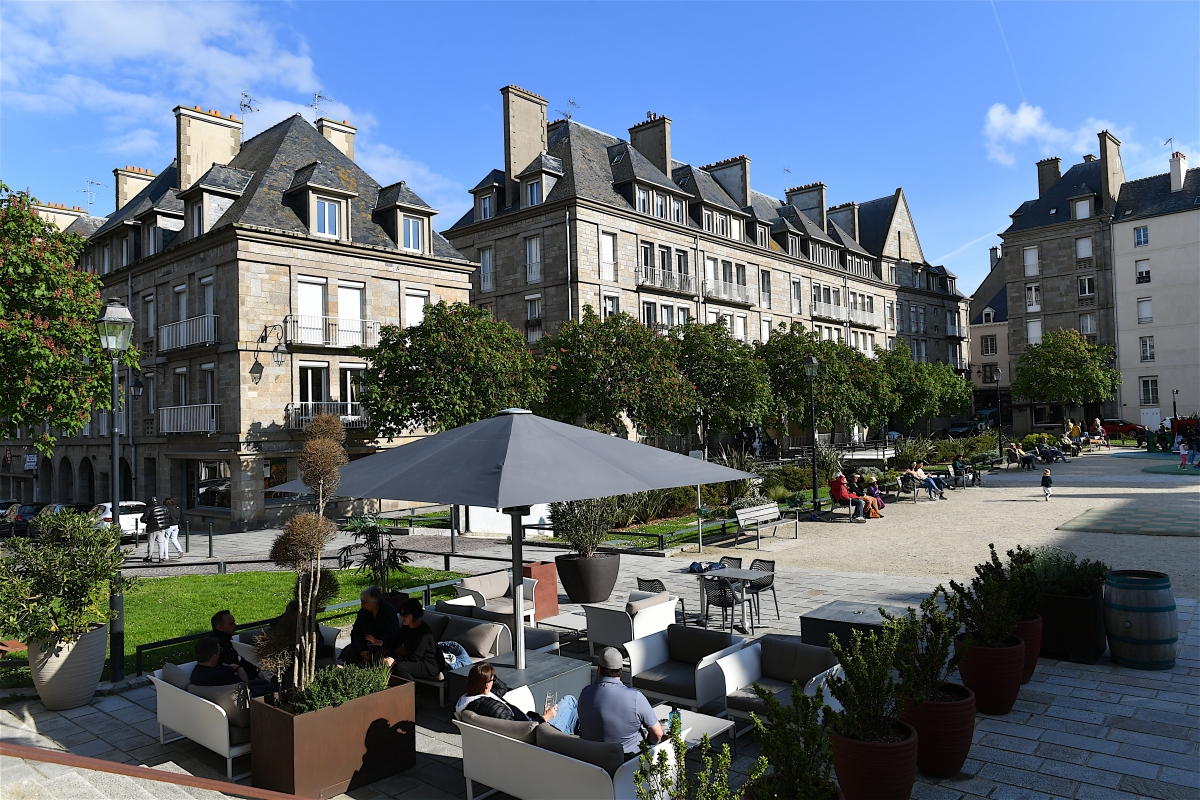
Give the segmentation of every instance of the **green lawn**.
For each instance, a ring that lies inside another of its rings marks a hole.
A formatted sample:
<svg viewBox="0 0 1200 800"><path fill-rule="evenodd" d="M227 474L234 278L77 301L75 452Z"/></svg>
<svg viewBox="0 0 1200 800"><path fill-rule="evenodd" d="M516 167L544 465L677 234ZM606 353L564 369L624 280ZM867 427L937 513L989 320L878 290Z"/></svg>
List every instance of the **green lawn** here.
<svg viewBox="0 0 1200 800"><path fill-rule="evenodd" d="M244 572L221 575L191 575L141 579L125 597L126 675L136 674L135 648L141 644L209 631L211 615L220 609L230 609L240 624L273 618L282 612L294 589L296 576L289 572ZM404 588L456 578L463 574L410 566L393 578L393 586ZM193 642L145 651L143 669L148 672L158 668L165 660L180 663L192 660ZM339 596L334 602L356 600L369 583L368 575L351 569L339 571ZM30 686L28 668L0 669L0 687ZM323 614L320 619L328 624L345 624L356 609L349 608ZM434 598L454 596L453 590L448 587L434 592Z"/></svg>

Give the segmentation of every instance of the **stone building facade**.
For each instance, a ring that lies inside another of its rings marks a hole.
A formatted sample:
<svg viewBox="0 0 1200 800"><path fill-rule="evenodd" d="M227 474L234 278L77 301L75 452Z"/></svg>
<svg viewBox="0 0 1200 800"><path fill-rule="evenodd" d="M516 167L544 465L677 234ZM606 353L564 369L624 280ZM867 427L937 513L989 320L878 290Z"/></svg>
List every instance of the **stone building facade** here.
<svg viewBox="0 0 1200 800"><path fill-rule="evenodd" d="M158 174L136 168L116 170L117 210L92 231L80 265L103 276L103 297L125 300L137 321L133 341L142 351L140 374L120 374L122 389L134 388L115 422L122 429L122 484L124 497L175 496L193 525L213 524L217 530L238 530L277 523L305 504L292 496L275 496L269 488L298 476L296 461L308 421L321 412L339 414L348 429L347 449L352 459L404 441L378 442L356 397L356 377L366 364L351 348L376 344L381 326L417 324L429 303L467 301L474 266L434 231L435 211L402 182L382 187L352 161L354 127L323 118L312 124L296 114L243 143L240 122L231 116L177 107L177 158ZM60 438L53 457L42 459L31 474L15 458L0 471L0 489L20 499L80 503L110 499L108 414L100 411L79 437ZM5 443L19 450L27 440Z"/></svg>
<svg viewBox="0 0 1200 800"><path fill-rule="evenodd" d="M975 412L985 412L990 409L999 409L999 418L1006 430L1012 423L1011 386L1013 365L1009 356L1008 293L1000 247L991 247L990 252L990 272L973 294L970 307L970 361L973 367L971 374L974 387L973 406Z"/></svg>

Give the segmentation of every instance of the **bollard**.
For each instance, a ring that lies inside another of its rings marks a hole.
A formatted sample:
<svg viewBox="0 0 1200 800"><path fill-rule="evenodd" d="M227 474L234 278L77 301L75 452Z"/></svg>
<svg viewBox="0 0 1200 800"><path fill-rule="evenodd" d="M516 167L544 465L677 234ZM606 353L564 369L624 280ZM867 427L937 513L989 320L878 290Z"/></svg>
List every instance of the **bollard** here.
<svg viewBox="0 0 1200 800"><path fill-rule="evenodd" d="M213 523L209 523L208 530L208 558L214 558L213 547Z"/></svg>
<svg viewBox="0 0 1200 800"><path fill-rule="evenodd" d="M190 521L185 521L185 552L190 553Z"/></svg>
<svg viewBox="0 0 1200 800"><path fill-rule="evenodd" d="M217 574L227 574L227 566L225 561L219 561L217 564Z"/></svg>

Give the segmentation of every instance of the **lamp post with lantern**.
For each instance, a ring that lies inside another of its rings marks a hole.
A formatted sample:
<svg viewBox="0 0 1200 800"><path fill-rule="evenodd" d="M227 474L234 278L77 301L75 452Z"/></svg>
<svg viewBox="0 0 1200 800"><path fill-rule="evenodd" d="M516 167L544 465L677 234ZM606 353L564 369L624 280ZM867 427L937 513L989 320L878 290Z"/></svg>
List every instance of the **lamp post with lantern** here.
<svg viewBox="0 0 1200 800"><path fill-rule="evenodd" d="M809 355L803 361L804 372L809 379L810 387L810 430L812 442L812 498L813 506L812 521L817 521L820 509L818 494L817 453L817 439L815 415L816 411L815 400L815 379L818 373L819 363L815 356Z"/></svg>
<svg viewBox="0 0 1200 800"><path fill-rule="evenodd" d="M120 438L117 418L120 403L118 375L119 361L129 347L135 322L126 305L118 299L109 300L96 321L102 349L109 353L112 362L110 431L112 454L111 472L112 502L111 518L118 530L118 548L121 534L120 517ZM124 678L124 641L123 594L118 591L110 591L110 607L115 613L110 629L109 657L110 661L110 680L114 683Z"/></svg>
<svg viewBox="0 0 1200 800"><path fill-rule="evenodd" d="M1002 370L998 367L992 367L991 378L995 382L997 389L997 439L998 455L1002 463L1004 458L1003 449L1003 423L1002 408L1001 389L1000 382L1002 374ZM987 377L984 372L983 367L980 367L975 374L980 377L981 381L986 382Z"/></svg>

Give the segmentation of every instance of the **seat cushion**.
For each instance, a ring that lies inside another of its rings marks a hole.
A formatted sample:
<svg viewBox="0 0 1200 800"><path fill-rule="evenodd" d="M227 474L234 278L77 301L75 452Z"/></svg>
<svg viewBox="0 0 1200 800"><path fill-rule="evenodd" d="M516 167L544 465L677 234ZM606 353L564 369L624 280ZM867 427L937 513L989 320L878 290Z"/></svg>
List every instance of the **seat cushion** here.
<svg viewBox="0 0 1200 800"><path fill-rule="evenodd" d="M693 665L697 664L705 657L728 647L734 644L734 637L727 633L673 624L667 628L668 651L671 660Z"/></svg>
<svg viewBox="0 0 1200 800"><path fill-rule="evenodd" d="M454 603L443 600L439 600L435 605L435 610L442 614L469 617L473 617L475 608L474 604L466 603Z"/></svg>
<svg viewBox="0 0 1200 800"><path fill-rule="evenodd" d="M648 695L669 696L694 699L696 695L695 677L696 673L695 664L671 660L645 670L632 677L632 687L645 691Z"/></svg>
<svg viewBox="0 0 1200 800"><path fill-rule="evenodd" d="M665 603L670 602L670 596L668 592L663 592L654 594L652 596L627 602L626 611L631 617L637 614L641 610Z"/></svg>
<svg viewBox="0 0 1200 800"><path fill-rule="evenodd" d="M492 651L500 631L500 627L493 623L472 620L461 617L450 617L447 627L443 635L439 640L455 641L462 645L472 658L486 658Z"/></svg>
<svg viewBox="0 0 1200 800"><path fill-rule="evenodd" d="M505 595L510 585L510 578L504 571L489 574L464 577L461 581L461 585L465 588L469 588L480 593L487 599L497 598Z"/></svg>
<svg viewBox="0 0 1200 800"><path fill-rule="evenodd" d="M247 684L242 683L223 686L200 686L193 684L188 686L187 691L214 703L223 709L227 715L231 727L246 728L250 727L250 698Z"/></svg>
<svg viewBox="0 0 1200 800"><path fill-rule="evenodd" d="M238 640L247 644L254 645L256 639L266 631L266 628L257 628L253 629L245 630L239 633Z"/></svg>
<svg viewBox="0 0 1200 800"><path fill-rule="evenodd" d="M489 598L485 610L494 613L512 615L514 608L514 604L512 599L507 597L499 597L497 598ZM527 610L533 606L527 597L523 607Z"/></svg>
<svg viewBox="0 0 1200 800"><path fill-rule="evenodd" d="M504 720L480 715L468 710L463 710L460 714L461 720L466 723L515 740L530 744L536 744L535 730L540 724L533 721Z"/></svg>
<svg viewBox="0 0 1200 800"><path fill-rule="evenodd" d="M760 715L766 714L766 704L760 700L754 690L753 685L749 685L726 696L726 704L729 709L745 712L754 712ZM791 706L791 683L762 676L758 681L759 685L770 692L784 706Z"/></svg>
<svg viewBox="0 0 1200 800"><path fill-rule="evenodd" d="M175 664L168 662L163 664L161 671L161 677L164 682L181 689L187 690L190 683L190 675Z"/></svg>
<svg viewBox="0 0 1200 800"><path fill-rule="evenodd" d="M559 642L559 631L546 629L525 627L523 630L526 647L532 650L536 650Z"/></svg>
<svg viewBox="0 0 1200 800"><path fill-rule="evenodd" d="M625 758L620 743L610 742L594 742L563 733L548 723L542 723L536 727L536 742L537 746L558 754L600 767L612 777L624 762Z"/></svg>
<svg viewBox="0 0 1200 800"><path fill-rule="evenodd" d="M247 744L251 742L251 727L240 727L230 726L229 731L230 744L233 745Z"/></svg>
<svg viewBox="0 0 1200 800"><path fill-rule="evenodd" d="M811 677L836 665L837 659L829 648L805 644L800 641L798 637L768 635L760 638L761 654L761 671L764 676L786 682L797 679L803 687Z"/></svg>
<svg viewBox="0 0 1200 800"><path fill-rule="evenodd" d="M445 640L444 634L450 621L450 615L430 611L426 611L422 619L430 628L436 641L440 641Z"/></svg>

